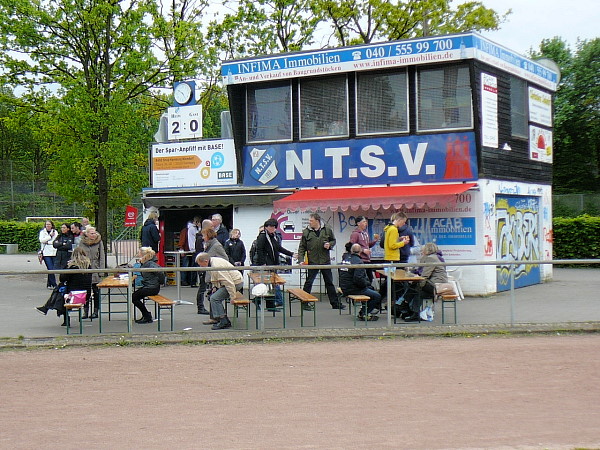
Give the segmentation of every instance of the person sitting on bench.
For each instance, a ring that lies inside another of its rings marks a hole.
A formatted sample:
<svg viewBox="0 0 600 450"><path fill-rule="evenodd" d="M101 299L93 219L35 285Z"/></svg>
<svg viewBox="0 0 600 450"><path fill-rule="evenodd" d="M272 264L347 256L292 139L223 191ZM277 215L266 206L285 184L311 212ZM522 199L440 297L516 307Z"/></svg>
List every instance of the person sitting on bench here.
<svg viewBox="0 0 600 450"><path fill-rule="evenodd" d="M200 267L215 267L223 270L210 271L206 275L212 286L212 292L209 297L212 314L214 318L207 322L213 323L212 330L218 330L232 327L231 323L227 316L223 303L227 299L235 299L236 291L241 291L243 287L243 278L238 270L226 270L229 269L237 269L229 261L218 257L212 257L206 252L197 254L196 261Z"/></svg>
<svg viewBox="0 0 600 450"><path fill-rule="evenodd" d="M372 288L365 268L339 268L339 277L340 287L344 295L364 295L370 298L366 306L363 306L358 316L359 320L365 320L374 321L378 319L377 313L380 306L382 297L379 293ZM344 260L341 264L362 265L364 263L360 256L363 248L360 244L356 243L352 245L350 250L351 254L349 260Z"/></svg>

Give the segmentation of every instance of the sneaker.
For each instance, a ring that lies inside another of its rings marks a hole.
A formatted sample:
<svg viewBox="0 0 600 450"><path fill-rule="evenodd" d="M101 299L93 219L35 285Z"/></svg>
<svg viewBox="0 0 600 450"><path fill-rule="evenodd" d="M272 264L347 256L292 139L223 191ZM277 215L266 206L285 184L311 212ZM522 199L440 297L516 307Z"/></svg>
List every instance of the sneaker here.
<svg viewBox="0 0 600 450"><path fill-rule="evenodd" d="M376 308L375 308L368 313L371 315L377 315L379 312L380 311Z"/></svg>
<svg viewBox="0 0 600 450"><path fill-rule="evenodd" d="M342 310L346 309L346 306L347 305L339 303L341 304L332 304L332 309L338 309Z"/></svg>
<svg viewBox="0 0 600 450"><path fill-rule="evenodd" d="M302 309L305 311L314 311L314 304L312 303L305 303L302 305Z"/></svg>
<svg viewBox="0 0 600 450"><path fill-rule="evenodd" d="M216 324L220 321L214 319L210 319L206 321L201 322L205 325L209 325Z"/></svg>
<svg viewBox="0 0 600 450"><path fill-rule="evenodd" d="M152 317L142 317L142 318L135 321L136 323L140 324L144 324L153 323L153 321Z"/></svg>
<svg viewBox="0 0 600 450"><path fill-rule="evenodd" d="M379 318L379 316L375 315L368 315L367 317L367 321L377 321Z"/></svg>
<svg viewBox="0 0 600 450"><path fill-rule="evenodd" d="M416 322L420 321L420 317L418 313L414 313L404 318L404 321L407 322Z"/></svg>
<svg viewBox="0 0 600 450"><path fill-rule="evenodd" d="M223 329L230 328L232 325L228 318L223 318L225 319L221 319L218 323L214 324L211 328L213 330L218 330Z"/></svg>
<svg viewBox="0 0 600 450"><path fill-rule="evenodd" d="M47 308L43 306L39 307L34 308L41 314L44 315L48 314L47 313Z"/></svg>

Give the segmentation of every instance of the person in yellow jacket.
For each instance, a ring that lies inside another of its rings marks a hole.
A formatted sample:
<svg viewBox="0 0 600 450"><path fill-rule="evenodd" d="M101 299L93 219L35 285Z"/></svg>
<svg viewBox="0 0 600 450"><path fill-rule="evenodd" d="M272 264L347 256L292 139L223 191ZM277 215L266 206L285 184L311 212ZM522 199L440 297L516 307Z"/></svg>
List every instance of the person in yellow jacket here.
<svg viewBox="0 0 600 450"><path fill-rule="evenodd" d="M399 228L405 224L407 220L407 216L401 212L397 212L392 215L390 221L391 223L384 228L385 237L384 246L384 259L387 261L400 261L401 257L400 254L400 249L406 245L408 245L409 240L409 236L404 236L399 239Z"/></svg>

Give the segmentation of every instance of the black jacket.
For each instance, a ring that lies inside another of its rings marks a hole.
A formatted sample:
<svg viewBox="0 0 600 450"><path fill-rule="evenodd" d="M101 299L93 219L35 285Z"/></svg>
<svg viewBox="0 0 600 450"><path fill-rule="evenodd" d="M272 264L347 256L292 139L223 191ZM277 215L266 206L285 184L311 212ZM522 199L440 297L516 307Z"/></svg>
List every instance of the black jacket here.
<svg viewBox="0 0 600 450"><path fill-rule="evenodd" d="M340 287L345 295L357 294L363 291L365 288L370 287L370 281L364 268L339 268L339 279ZM350 264L355 265L364 263L358 254L352 254L349 259L342 261L342 264Z"/></svg>
<svg viewBox="0 0 600 450"><path fill-rule="evenodd" d="M408 224L404 224L403 226L398 229L399 233L399 237L409 236L409 243L400 248L400 255L401 257L400 262L404 262L404 263L408 262L411 252L411 248L415 245L414 234L413 230Z"/></svg>
<svg viewBox="0 0 600 450"><path fill-rule="evenodd" d="M228 239L225 244L224 248L229 258L229 262L234 265L237 263L241 263L238 265L244 265L246 258L246 251L244 243L239 239Z"/></svg>
<svg viewBox="0 0 600 450"><path fill-rule="evenodd" d="M60 276L60 282L65 284L67 288L67 292L76 291L87 291L91 289L92 283L92 273L61 273ZM73 265L67 268L70 269L79 269L79 266Z"/></svg>
<svg viewBox="0 0 600 450"><path fill-rule="evenodd" d="M293 256L294 253L282 247L275 235L267 236L267 232L264 230L259 233L256 242L256 265L280 265L279 253L282 253L289 256Z"/></svg>
<svg viewBox="0 0 600 450"><path fill-rule="evenodd" d="M141 272L142 278L142 287L153 289L159 289L164 279L164 273L156 272ZM141 268L161 268L154 260L150 260L141 264Z"/></svg>
<svg viewBox="0 0 600 450"><path fill-rule="evenodd" d="M142 228L141 243L143 247L150 247L156 252L158 252L158 246L160 239L159 231L153 219L149 218L145 222Z"/></svg>
<svg viewBox="0 0 600 450"><path fill-rule="evenodd" d="M67 264L71 256L73 243L74 243L74 237L71 233L67 234L61 233L56 239L53 243L54 248L56 248L57 252L54 264L56 270L67 268Z"/></svg>

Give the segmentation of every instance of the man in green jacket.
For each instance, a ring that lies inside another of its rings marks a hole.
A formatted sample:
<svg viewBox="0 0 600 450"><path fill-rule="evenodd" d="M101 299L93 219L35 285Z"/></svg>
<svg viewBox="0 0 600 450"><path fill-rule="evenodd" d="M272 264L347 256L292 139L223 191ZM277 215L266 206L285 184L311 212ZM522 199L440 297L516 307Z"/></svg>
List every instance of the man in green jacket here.
<svg viewBox="0 0 600 450"><path fill-rule="evenodd" d="M319 265L323 265L330 264L330 252L336 244L336 240L332 229L321 223L321 216L317 213L311 213L309 217L309 226L303 232L298 251L298 257L300 264ZM346 307L340 303L333 282L331 269L308 269L307 277L303 287L304 292L310 293L312 288L313 283L320 270L324 280L329 300L333 309L343 309Z"/></svg>

